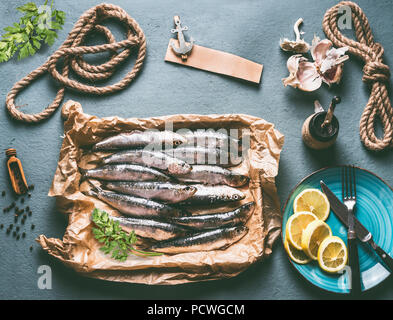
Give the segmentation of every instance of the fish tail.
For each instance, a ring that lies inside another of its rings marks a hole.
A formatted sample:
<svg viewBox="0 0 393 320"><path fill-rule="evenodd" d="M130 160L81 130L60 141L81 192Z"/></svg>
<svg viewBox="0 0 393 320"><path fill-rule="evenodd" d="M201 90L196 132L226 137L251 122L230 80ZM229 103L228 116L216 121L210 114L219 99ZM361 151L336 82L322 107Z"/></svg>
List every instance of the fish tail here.
<svg viewBox="0 0 393 320"><path fill-rule="evenodd" d="M82 182L88 178L88 171L87 169L79 168L79 171L81 175L81 182Z"/></svg>

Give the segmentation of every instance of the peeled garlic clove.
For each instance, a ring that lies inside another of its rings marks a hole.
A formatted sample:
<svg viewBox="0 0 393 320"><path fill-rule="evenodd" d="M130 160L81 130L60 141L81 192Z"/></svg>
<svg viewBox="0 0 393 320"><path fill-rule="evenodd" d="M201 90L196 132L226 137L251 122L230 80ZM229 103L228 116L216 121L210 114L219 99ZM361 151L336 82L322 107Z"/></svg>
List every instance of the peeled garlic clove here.
<svg viewBox="0 0 393 320"><path fill-rule="evenodd" d="M290 40L286 38L280 40L280 47L285 51L287 51L299 53L306 53L309 49L310 48L309 44L302 40L300 34L299 29L299 25L303 22L303 18L299 18L296 22L294 26L294 31L296 36L296 40L294 41Z"/></svg>

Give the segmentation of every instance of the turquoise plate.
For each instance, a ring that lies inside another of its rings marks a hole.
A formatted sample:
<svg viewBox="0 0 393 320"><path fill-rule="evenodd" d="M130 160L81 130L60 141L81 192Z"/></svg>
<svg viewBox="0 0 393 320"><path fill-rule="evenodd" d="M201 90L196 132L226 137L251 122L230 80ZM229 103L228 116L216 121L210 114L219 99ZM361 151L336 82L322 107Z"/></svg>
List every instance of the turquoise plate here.
<svg viewBox="0 0 393 320"><path fill-rule="evenodd" d="M366 170L360 168L356 168L357 188L357 207L356 216L369 231L371 232L376 243L393 257L393 189L386 184L383 180L374 174ZM332 167L319 170L302 180L295 188L292 192L287 201L283 211L283 231L289 217L293 214L293 202L295 198L299 193L308 188L316 188L321 190L320 183L322 179L338 198L341 199L341 167ZM349 274L344 267L343 273L331 274L325 272L319 268L317 261L313 261L307 264L303 265L298 264L289 259L302 276L316 286L331 292L342 293L349 293ZM365 291L379 284L389 276L389 271L385 268L369 245L358 242L358 248L362 282L362 290ZM331 228L333 235L340 236L346 243L347 237L347 229L338 219L332 211L326 221ZM285 232L282 232L283 242L285 239Z"/></svg>

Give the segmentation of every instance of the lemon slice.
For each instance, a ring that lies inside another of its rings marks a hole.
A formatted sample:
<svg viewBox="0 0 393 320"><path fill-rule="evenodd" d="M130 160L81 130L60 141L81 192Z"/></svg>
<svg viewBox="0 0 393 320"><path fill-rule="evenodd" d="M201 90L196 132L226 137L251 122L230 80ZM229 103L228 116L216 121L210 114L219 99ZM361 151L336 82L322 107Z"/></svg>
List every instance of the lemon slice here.
<svg viewBox="0 0 393 320"><path fill-rule="evenodd" d="M330 236L324 239L318 250L318 262L320 267L325 271L331 273L335 273L341 271L345 266L347 262L348 256L347 248L345 244L342 239L336 236Z"/></svg>
<svg viewBox="0 0 393 320"><path fill-rule="evenodd" d="M305 264L311 261L311 259L301 250L299 250L295 248L289 243L287 239L285 239L284 244L285 249L287 252L290 258L295 262L299 264Z"/></svg>
<svg viewBox="0 0 393 320"><path fill-rule="evenodd" d="M299 250L302 250L301 241L303 231L309 223L313 221L318 219L313 213L309 212L298 212L289 217L286 226L286 238L293 247Z"/></svg>
<svg viewBox="0 0 393 320"><path fill-rule="evenodd" d="M325 238L332 235L332 232L329 226L324 222L320 220L315 220L308 224L302 234L301 241L301 246L304 252L313 260L317 260L318 256L318 250L320 245Z"/></svg>
<svg viewBox="0 0 393 320"><path fill-rule="evenodd" d="M294 213L306 211L314 213L320 220L324 221L327 219L330 212L330 205L326 195L317 189L307 189L303 191L295 198L293 207L294 207Z"/></svg>

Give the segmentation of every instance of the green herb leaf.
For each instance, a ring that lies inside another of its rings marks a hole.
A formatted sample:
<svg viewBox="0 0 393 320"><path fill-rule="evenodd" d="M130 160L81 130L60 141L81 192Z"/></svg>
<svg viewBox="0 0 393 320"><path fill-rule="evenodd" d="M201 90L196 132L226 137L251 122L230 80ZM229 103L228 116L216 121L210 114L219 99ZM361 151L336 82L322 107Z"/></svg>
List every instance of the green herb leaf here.
<svg viewBox="0 0 393 320"><path fill-rule="evenodd" d="M162 255L162 253L148 252L137 250L134 246L138 240L134 231L132 231L128 234L121 229L119 222L111 219L110 218L107 212L95 208L92 213L92 220L96 226L92 230L94 236L99 242L105 244L99 249L106 254L111 254L111 258L124 262L130 253L139 256L155 256Z"/></svg>
<svg viewBox="0 0 393 320"><path fill-rule="evenodd" d="M46 0L42 6L38 6L33 2L29 2L15 9L24 14L20 19L18 23L13 23L13 26L11 26L4 28L5 33L1 35L0 44L0 62L4 62L10 60L19 50L18 59L22 59L35 54L37 50L41 48L41 43L44 42L49 45L53 45L57 37L57 34L55 30L60 30L64 24L65 20L65 12L59 10L53 9L53 0L50 6L47 5L48 0Z"/></svg>

